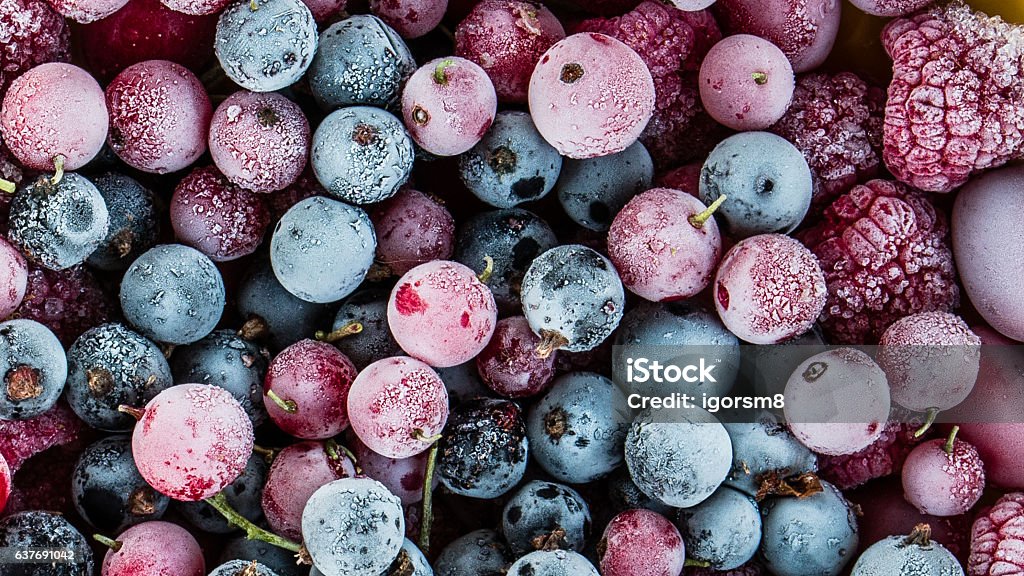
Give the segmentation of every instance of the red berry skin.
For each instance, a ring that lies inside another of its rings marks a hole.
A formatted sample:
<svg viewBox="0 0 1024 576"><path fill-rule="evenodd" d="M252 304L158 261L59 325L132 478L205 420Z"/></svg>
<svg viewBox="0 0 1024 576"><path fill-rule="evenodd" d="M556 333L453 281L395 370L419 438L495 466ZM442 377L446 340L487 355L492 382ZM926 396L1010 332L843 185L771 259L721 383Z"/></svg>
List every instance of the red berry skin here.
<svg viewBox="0 0 1024 576"><path fill-rule="evenodd" d="M781 49L791 61L795 73L805 72L816 68L825 61L833 46L839 29L841 10L841 1L833 0L718 0L713 8L726 34L746 33L760 36L770 41Z"/></svg>
<svg viewBox="0 0 1024 576"><path fill-rule="evenodd" d="M184 169L200 157L207 149L206 142L212 111L211 103L200 80L185 67L167 60L149 60L132 65L117 75L107 88L106 99L111 125L107 140L115 153L129 165L143 171L161 174Z"/></svg>
<svg viewBox="0 0 1024 576"><path fill-rule="evenodd" d="M213 52L214 35L217 19L216 15L192 16L171 10L156 0L130 0L125 6L109 17L80 27L82 54L90 70L94 72L101 81L108 81L130 65L147 60L171 60L197 73L210 58Z"/></svg>
<svg viewBox="0 0 1024 576"><path fill-rule="evenodd" d="M967 565L968 576L1007 576L1024 573L1024 492L1011 492L1003 496L991 507L981 512L973 524L971 532L970 555Z"/></svg>
<svg viewBox="0 0 1024 576"><path fill-rule="evenodd" d="M780 119L786 111L792 98L795 82L793 71L789 61L781 50L772 43L757 36L746 34L736 34L725 38L713 46L703 60L699 75L699 86L702 104L710 116L720 123L730 128L742 131L766 129Z"/></svg>
<svg viewBox="0 0 1024 576"><path fill-rule="evenodd" d="M38 416L25 420L0 420L0 454L9 466L12 477L25 461L37 454L53 447L71 444L85 434L88 428L62 400L48 411Z"/></svg>
<svg viewBox="0 0 1024 576"><path fill-rule="evenodd" d="M921 441L914 437L915 429L908 424L889 423L882 432L880 437L865 448L852 454L842 455L819 455L818 460L819 476L843 490L858 487L874 479L899 473L908 454Z"/></svg>
<svg viewBox="0 0 1024 576"><path fill-rule="evenodd" d="M321 486L337 479L356 476L355 465L344 452L340 453L338 461L331 458L322 442L306 441L290 445L277 454L267 476L262 495L262 507L268 523L273 531L287 538L298 541L302 540L301 527L302 512L310 496Z"/></svg>
<svg viewBox="0 0 1024 576"><path fill-rule="evenodd" d="M685 561L684 543L678 529L664 516L646 509L631 509L623 512L614 517L607 526L598 547L600 559L600 571L603 576L678 576L683 569Z"/></svg>
<svg viewBox="0 0 1024 576"><path fill-rule="evenodd" d="M310 439L327 439L341 432L348 427L349 423L346 407L349 391L357 371L349 359L336 348L328 343L307 339L295 343L284 350L273 359L268 369L264 385L264 404L270 417L281 430L297 438ZM286 402L295 402L296 411L289 413L268 396L271 391Z"/></svg>
<svg viewBox="0 0 1024 576"><path fill-rule="evenodd" d="M69 58L70 30L65 20L50 4L43 0L3 0L0 4L0 30L4 31L3 46L0 50L0 98L2 98L11 82L32 67L48 62L66 62Z"/></svg>
<svg viewBox="0 0 1024 576"><path fill-rule="evenodd" d="M149 521L131 527L116 537L122 547L117 551L108 548L102 564L102 576L202 576L206 574L203 552L195 538L184 528L173 523L161 521Z"/></svg>
<svg viewBox="0 0 1024 576"><path fill-rule="evenodd" d="M13 316L37 321L47 326L67 348L85 331L114 319L119 313L109 293L103 289L89 268L80 266L60 271L53 271L30 264L25 297Z"/></svg>
<svg viewBox="0 0 1024 576"><path fill-rule="evenodd" d="M509 398L522 398L536 395L546 390L551 383L554 376L557 353L542 358L535 352L541 340L531 329L527 320L522 315L502 319L497 322L494 333L490 341L476 358L476 366L482 380L490 389L502 396Z"/></svg>
<svg viewBox="0 0 1024 576"><path fill-rule="evenodd" d="M418 69L407 81L402 94L402 114L404 123L411 137L425 150L438 156L454 156L467 151L479 142L493 122L497 108L497 97L490 79L481 67L467 59L454 57L431 60Z"/></svg>
<svg viewBox="0 0 1024 576"><path fill-rule="evenodd" d="M453 255L455 227L453 216L439 201L419 191L406 187L395 196L377 205L370 213L377 239L376 260L395 275L401 276L416 266L435 260L447 260Z"/></svg>
<svg viewBox="0 0 1024 576"><path fill-rule="evenodd" d="M59 12L68 18L80 23L89 23L109 16L124 6L127 0L51 0L51 5Z"/></svg>
<svg viewBox="0 0 1024 576"><path fill-rule="evenodd" d="M933 439L919 445L908 455L904 463L902 478L906 499L923 513L938 516L955 516L967 512L980 498L985 485L985 476L983 463L974 446L959 439L954 440L951 452L947 454L944 448L946 439Z"/></svg>
<svg viewBox="0 0 1024 576"><path fill-rule="evenodd" d="M435 28L442 21L448 6L448 0L370 0L370 7L371 11L399 33L404 38L409 39L418 38L425 35Z"/></svg>
<svg viewBox="0 0 1024 576"><path fill-rule="evenodd" d="M28 266L27 262L20 252L4 239L0 237L0 283L0 319L5 319L21 304L26 292L28 276Z"/></svg>
<svg viewBox="0 0 1024 576"><path fill-rule="evenodd" d="M11 492L12 473L2 453L0 453L0 513L2 513L5 507Z"/></svg>
<svg viewBox="0 0 1024 576"><path fill-rule="evenodd" d="M346 433L347 445L353 451L361 473L384 484L392 493L400 498L405 506L410 508L422 500L426 469L429 453L425 452L406 458L389 458L378 454L364 445L354 433ZM440 483L440 476L435 474L432 481L432 490Z"/></svg>

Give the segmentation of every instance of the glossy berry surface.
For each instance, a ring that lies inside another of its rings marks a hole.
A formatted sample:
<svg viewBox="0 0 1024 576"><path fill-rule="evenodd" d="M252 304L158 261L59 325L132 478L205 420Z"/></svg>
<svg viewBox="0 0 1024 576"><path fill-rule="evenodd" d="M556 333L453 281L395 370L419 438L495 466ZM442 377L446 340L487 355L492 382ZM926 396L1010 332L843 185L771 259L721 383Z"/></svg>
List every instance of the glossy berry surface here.
<svg viewBox="0 0 1024 576"><path fill-rule="evenodd" d="M653 576L672 576L681 573L686 557L686 551L683 540L675 526L667 519L659 514L648 510L637 509L626 511L615 516L606 527L599 544L600 568L602 574L609 576L629 576L635 574L642 568L644 573Z"/></svg>
<svg viewBox="0 0 1024 576"><path fill-rule="evenodd" d="M270 92L289 86L300 78L310 66L317 47L316 24L310 11L300 0L256 0L252 3L242 0L229 5L220 15L217 25L214 48L217 58L228 77L243 88L257 92Z"/></svg>
<svg viewBox="0 0 1024 576"><path fill-rule="evenodd" d="M349 423L346 407L350 388L356 376L356 369L344 354L328 343L306 339L293 344L278 354L270 364L263 386L263 404L272 421L282 430L298 438L307 439L324 439L332 437L347 428ZM284 408L279 400L289 407Z"/></svg>
<svg viewBox="0 0 1024 576"><path fill-rule="evenodd" d="M61 345L52 332L38 322L22 319L15 319L0 323L0 373L3 385L0 395L0 418L22 420L43 414L53 406L63 391L68 371L67 359Z"/></svg>
<svg viewBox="0 0 1024 576"><path fill-rule="evenodd" d="M145 565L146 573L155 576L203 576L205 572L205 563L200 546L194 537L184 528L170 522L152 521L132 527L117 536L117 540L120 544L120 550L108 550L103 560L102 569L103 576L136 576L140 574L141 567Z"/></svg>
<svg viewBox="0 0 1024 576"><path fill-rule="evenodd" d="M280 451L275 457L262 490L261 501L262 511L272 529L285 537L298 540L302 538L301 519L306 503L317 489L337 479L355 476L356 471L353 462L335 447L329 447L322 442L304 441L289 446Z"/></svg>
<svg viewBox="0 0 1024 576"><path fill-rule="evenodd" d="M393 275L400 276L417 266L431 261L449 259L453 251L455 223L448 209L437 199L411 188L405 188L396 195L377 206L370 214L377 237L376 263L384 267Z"/></svg>
<svg viewBox="0 0 1024 576"><path fill-rule="evenodd" d="M97 530L106 533L118 534L130 526L161 518L169 506L170 499L149 486L140 474L134 462L131 451L131 439L127 436L110 436L87 446L75 464L71 480L72 501L78 514Z"/></svg>
<svg viewBox="0 0 1024 576"><path fill-rule="evenodd" d="M795 82L792 68L785 54L774 44L757 36L745 34L736 34L725 38L711 48L701 65L699 79L701 101L710 116L723 125L736 130L763 130L781 118L785 112L792 98Z"/></svg>
<svg viewBox="0 0 1024 576"><path fill-rule="evenodd" d="M627 202L638 194L650 189L654 174L654 165L650 155L642 143L635 142L620 152L586 159L565 159L556 187L558 198L567 215L575 222L585 228L598 231L607 230L615 217Z"/></svg>
<svg viewBox="0 0 1024 576"><path fill-rule="evenodd" d="M437 471L445 487L458 494L475 498L495 498L508 492L522 479L527 467L528 441L521 409L512 401L481 398L477 398L464 403L453 411L446 434L442 439L438 456Z"/></svg>

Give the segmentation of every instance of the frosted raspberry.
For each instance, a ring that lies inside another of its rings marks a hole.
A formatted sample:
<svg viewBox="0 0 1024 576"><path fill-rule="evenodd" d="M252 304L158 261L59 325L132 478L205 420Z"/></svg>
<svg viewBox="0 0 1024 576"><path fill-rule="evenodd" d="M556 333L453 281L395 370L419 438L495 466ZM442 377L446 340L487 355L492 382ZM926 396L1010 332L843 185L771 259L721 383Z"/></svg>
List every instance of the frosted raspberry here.
<svg viewBox="0 0 1024 576"><path fill-rule="evenodd" d="M87 430L84 435L77 438L70 444L55 446L42 452L28 460L18 471L5 512L7 514L33 510L46 510L58 512L66 516L74 513L72 494L68 489L78 459L87 442L82 441L91 435Z"/></svg>
<svg viewBox="0 0 1024 576"><path fill-rule="evenodd" d="M85 425L64 402L60 402L43 414L24 420L0 420L0 453L6 460L13 475L24 462L36 454L55 446L68 444L76 440L86 429Z"/></svg>
<svg viewBox="0 0 1024 576"><path fill-rule="evenodd" d="M89 270L83 266L57 271L37 267L30 264L26 294L21 305L11 317L35 320L50 328L62 343L67 346L88 329L110 321L116 315L116 309L112 301Z"/></svg>
<svg viewBox="0 0 1024 576"><path fill-rule="evenodd" d="M880 89L869 85L852 73L844 72L839 74L811 73L798 76L792 100L786 113L770 130L788 140L802 152L818 180L813 199L814 204L823 206L858 183L872 177L877 173L881 152L884 92Z"/></svg>
<svg viewBox="0 0 1024 576"><path fill-rule="evenodd" d="M703 111L697 86L697 74L701 61L709 49L723 37L718 26L708 10L688 12L651 0L646 0L630 12L616 18L584 20L575 30L605 33L620 40L638 53L650 70L655 83L655 112L640 138L659 167L672 166L702 157L725 135L724 129Z"/></svg>
<svg viewBox="0 0 1024 576"><path fill-rule="evenodd" d="M883 431L881 436L870 445L860 451L853 454L836 456L820 455L818 459L818 475L843 490L859 486L873 479L890 475L900 471L904 461L913 448L921 439L914 438L914 428L909 425L900 423L890 423Z"/></svg>
<svg viewBox="0 0 1024 576"><path fill-rule="evenodd" d="M70 32L64 18L43 0L0 0L0 99L4 95L10 82L32 67L46 62L59 61L63 62L69 59Z"/></svg>
<svg viewBox="0 0 1024 576"><path fill-rule="evenodd" d="M1014 492L1003 496L990 508L982 512L974 522L971 532L970 557L967 564L969 576L1007 576L1024 573L1024 493Z"/></svg>
<svg viewBox="0 0 1024 576"><path fill-rule="evenodd" d="M885 113L883 158L890 172L900 180L925 191L947 192L965 183L972 174L1004 164L1024 152L1024 28L1005 23L1001 19L974 12L960 1L906 18L891 21L882 32L882 43L893 60L893 79L889 87Z"/></svg>
<svg viewBox="0 0 1024 576"><path fill-rule="evenodd" d="M909 315L927 311L949 311L958 305L959 297L946 219L924 195L896 182L872 180L851 190L838 198L825 210L820 223L802 233L801 239L817 256L825 273L829 299L819 319L834 343L858 343L875 342L892 322Z"/></svg>
<svg viewBox="0 0 1024 576"><path fill-rule="evenodd" d="M933 3L936 0L850 0L851 4L868 14L879 16L888 17L900 16L912 13Z"/></svg>

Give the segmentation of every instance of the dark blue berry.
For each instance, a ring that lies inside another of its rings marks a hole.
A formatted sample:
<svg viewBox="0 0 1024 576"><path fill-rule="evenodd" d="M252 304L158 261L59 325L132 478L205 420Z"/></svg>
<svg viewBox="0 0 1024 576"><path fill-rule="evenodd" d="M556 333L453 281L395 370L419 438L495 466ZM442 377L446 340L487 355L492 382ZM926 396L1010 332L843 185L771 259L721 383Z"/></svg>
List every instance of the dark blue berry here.
<svg viewBox="0 0 1024 576"><path fill-rule="evenodd" d="M678 524L685 543L687 557L707 563L715 570L731 570L745 564L757 551L761 536L761 520L757 504L751 497L728 487L722 487L709 498L696 506L679 510Z"/></svg>
<svg viewBox="0 0 1024 576"><path fill-rule="evenodd" d="M495 498L511 490L522 478L526 470L528 450L528 442L520 408L515 403L505 400L478 398L464 403L456 408L449 417L439 451L437 463L437 471L444 485L457 494L477 498Z"/></svg>
<svg viewBox="0 0 1024 576"><path fill-rule="evenodd" d="M255 426L259 426L267 417L263 404L263 382L269 363L266 351L240 336L234 330L217 330L195 343L175 349L171 358L170 367L176 383L193 383L215 385L228 390L239 402Z"/></svg>
<svg viewBox="0 0 1024 576"><path fill-rule="evenodd" d="M335 316L331 331L344 330L357 322L362 328L358 333L346 335L334 341L335 345L360 369L373 362L384 358L404 354L392 335L387 322L387 308L389 291L371 288L355 292L343 301Z"/></svg>
<svg viewBox="0 0 1024 576"><path fill-rule="evenodd" d="M218 561L223 564L235 560L241 560L250 562L254 560L282 576L308 576L307 568L296 563L295 554L282 548L257 540L252 540L242 536L228 541L221 551Z"/></svg>
<svg viewBox="0 0 1024 576"><path fill-rule="evenodd" d="M760 549L767 568L776 576L837 576L855 555L858 543L857 519L854 509L834 485L821 481L823 491L799 498L793 497L768 498L761 506L763 533Z"/></svg>
<svg viewBox="0 0 1024 576"><path fill-rule="evenodd" d="M262 504L262 494L269 466L263 457L254 453L249 458L242 474L221 492L233 509L252 522L259 522L263 519ZM228 523L222 515L206 502L198 501L196 502L176 502L177 510L195 527L208 533L224 534L233 532L236 528Z"/></svg>
<svg viewBox="0 0 1024 576"><path fill-rule="evenodd" d="M500 534L490 529L479 529L458 538L450 543L441 551L434 565L435 576L505 576L506 567L514 560L512 555Z"/></svg>
<svg viewBox="0 0 1024 576"><path fill-rule="evenodd" d="M76 562L44 563L30 563L8 564L2 567L4 576L92 576L94 572L92 552L86 539L68 520L58 514L41 511L30 511L13 514L0 520L0 549L13 553L20 550L45 548L71 551Z"/></svg>
<svg viewBox="0 0 1024 576"><path fill-rule="evenodd" d="M591 528L591 518L589 508L581 496L573 489L560 484L535 480L524 485L505 505L502 515L502 531L512 550L520 555L535 549L561 549L578 551L582 550Z"/></svg>
<svg viewBox="0 0 1024 576"><path fill-rule="evenodd" d="M245 320L253 319L261 321L266 328L268 342L272 350L278 351L313 334L323 321L328 309L325 305L306 301L297 297L284 288L275 276L269 259L259 259L247 272L238 288L236 306L240 316Z"/></svg>
<svg viewBox="0 0 1024 576"><path fill-rule="evenodd" d="M760 481L768 472L787 477L817 470L817 457L793 436L785 425L781 424L770 414L762 414L753 422L724 423L731 439L733 450L733 461L731 469L724 483L753 496L757 495Z"/></svg>
<svg viewBox="0 0 1024 576"><path fill-rule="evenodd" d="M578 224L591 230L604 231L608 229L615 216L632 197L651 188L654 174L654 166L650 155L640 142L636 142L621 152L610 155L581 160L565 159L556 188L558 197L567 215Z"/></svg>
<svg viewBox="0 0 1024 576"><path fill-rule="evenodd" d="M109 216L109 228L106 236L88 258L88 264L98 269L112 271L125 269L142 253L150 248L156 243L159 232L159 213L153 193L130 177L121 174L110 172L93 178L92 181L105 201Z"/></svg>

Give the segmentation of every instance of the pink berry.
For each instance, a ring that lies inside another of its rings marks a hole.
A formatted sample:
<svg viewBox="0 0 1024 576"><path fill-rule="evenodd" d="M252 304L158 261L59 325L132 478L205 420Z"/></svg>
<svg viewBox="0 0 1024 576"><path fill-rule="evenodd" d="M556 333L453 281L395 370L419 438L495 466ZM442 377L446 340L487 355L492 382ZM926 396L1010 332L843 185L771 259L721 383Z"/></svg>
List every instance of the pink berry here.
<svg viewBox="0 0 1024 576"><path fill-rule="evenodd" d="M50 4L63 15L79 23L89 23L110 16L126 4L128 0L50 0Z"/></svg>
<svg viewBox="0 0 1024 576"><path fill-rule="evenodd" d="M839 28L841 12L841 1L832 0L717 0L715 11L724 29L730 34L752 34L766 39L780 48L789 59L795 72L805 72L816 68L824 62L833 47Z"/></svg>
<svg viewBox="0 0 1024 576"><path fill-rule="evenodd" d="M407 458L426 451L443 428L448 418L448 396L443 382L432 368L419 360L407 357L393 357L379 360L364 368L355 379L349 392L347 407L353 431L368 448L383 456L391 458Z"/></svg>
<svg viewBox="0 0 1024 576"><path fill-rule="evenodd" d="M993 506L982 511L971 528L970 556L967 565L968 576L1007 576L1024 573L1024 493L1012 492L1002 496Z"/></svg>
<svg viewBox="0 0 1024 576"><path fill-rule="evenodd" d="M79 67L62 63L46 63L33 68L12 82L4 98L0 115L0 129L5 143L17 159L25 166L37 170L53 171L57 155L63 156L64 170L75 170L83 166L99 152L106 140L109 119L102 89L93 77Z"/></svg>
<svg viewBox="0 0 1024 576"><path fill-rule="evenodd" d="M985 475L982 461L975 446L955 438L950 446L945 439L933 439L918 445L906 458L901 475L907 501L917 507L922 513L937 516L955 516L967 512L980 498L985 486Z"/></svg>
<svg viewBox="0 0 1024 576"><path fill-rule="evenodd" d="M714 298L717 310L727 328L741 339L757 344L775 344L797 336L809 330L825 305L826 291L825 278L815 256L795 239L779 234L763 234L742 240L726 253L718 269L714 284Z"/></svg>
<svg viewBox="0 0 1024 576"><path fill-rule="evenodd" d="M653 115L655 100L655 86L650 72L641 58L625 44L607 35L595 33L580 33L568 37L552 46L542 57L531 75L529 91L530 112L541 135L562 154L571 158L581 159L607 155L622 151L637 140Z"/></svg>
<svg viewBox="0 0 1024 576"><path fill-rule="evenodd" d="M346 405L349 389L356 375L356 369L349 359L335 347L325 342L305 339L291 345L276 356L270 364L264 383L264 405L270 417L281 430L295 437L306 439L327 439L343 431L349 424Z"/></svg>
<svg viewBox="0 0 1024 576"><path fill-rule="evenodd" d="M70 30L63 17L45 0L2 0L0 4L0 30L4 31L3 47L0 51L0 99L4 95L10 83L24 72L39 64L56 61L67 61L69 56Z"/></svg>
<svg viewBox="0 0 1024 576"><path fill-rule="evenodd" d="M262 508L268 523L273 531L289 539L302 540L301 525L302 512L310 497L319 487L338 479L356 476L355 465L346 453L334 444L329 448L322 442L305 441L290 445L278 452L268 473L262 494Z"/></svg>
<svg viewBox="0 0 1024 576"><path fill-rule="evenodd" d="M119 548L107 550L102 565L102 576L204 576L206 572L203 551L197 541L185 528L169 522L161 521L148 521L130 527L116 537Z"/></svg>
<svg viewBox="0 0 1024 576"><path fill-rule="evenodd" d="M12 473L2 453L0 453L0 513L2 513L5 507L11 492Z"/></svg>
<svg viewBox="0 0 1024 576"><path fill-rule="evenodd" d="M28 276L28 267L27 262L20 252L4 239L0 237L0 283L0 320L5 319L20 306L26 292Z"/></svg>
<svg viewBox="0 0 1024 576"><path fill-rule="evenodd" d="M65 346L69 346L85 331L113 319L119 313L109 292L104 289L88 267L80 266L58 271L30 265L25 296L20 307L15 313L17 317L34 320L48 327Z"/></svg>
<svg viewBox="0 0 1024 576"><path fill-rule="evenodd" d="M384 266L392 274L400 276L418 265L435 260L446 260L452 256L454 243L455 225L451 214L438 200L411 188L404 188L395 196L377 205L370 215L377 239L376 262Z"/></svg>
<svg viewBox="0 0 1024 576"><path fill-rule="evenodd" d="M439 156L454 156L467 151L480 141L495 118L497 106L497 98L492 83L484 70L472 61L457 57L433 59L420 67L408 80L402 93L402 111L404 123L411 136L424 150Z"/></svg>
<svg viewBox="0 0 1024 576"><path fill-rule="evenodd" d="M671 0L672 5L681 10L688 11L698 11L709 7L714 4L716 0Z"/></svg>
<svg viewBox="0 0 1024 576"><path fill-rule="evenodd" d="M786 384L784 413L790 430L799 441L813 451L829 455L844 455L856 453L871 445L882 435L891 406L890 395L884 371L865 353L854 348L835 348L810 357L796 368Z"/></svg>
<svg viewBox="0 0 1024 576"><path fill-rule="evenodd" d="M223 101L213 113L209 134L209 149L214 162L218 168L232 183L252 191L264 193L282 190L296 181L306 167L310 144L311 133L308 121L300 108L282 95L273 92L257 93L242 90L233 94Z"/></svg>
<svg viewBox="0 0 1024 576"><path fill-rule="evenodd" d="M346 8L347 0L303 0L303 2L310 10L314 18L317 23L325 23L333 16L338 15Z"/></svg>
<svg viewBox="0 0 1024 576"><path fill-rule="evenodd" d="M29 459L38 454L51 448L71 444L80 439L88 428L65 403L59 402L54 407L40 415L26 420L0 420L0 455L9 467L12 476Z"/></svg>
<svg viewBox="0 0 1024 576"><path fill-rule="evenodd" d="M474 271L457 262L438 260L417 266L401 277L391 293L387 311L388 324L396 341L406 353L433 366L442 368L454 366L471 360L485 347L492 335L497 318L495 301L488 287L479 280Z"/></svg>
<svg viewBox="0 0 1024 576"><path fill-rule="evenodd" d="M163 390L148 403L133 431L132 453L140 473L153 488L177 500L198 501L215 495L237 478L244 469L253 447L253 430L251 421L237 400L223 387L196 384L180 384Z"/></svg>
<svg viewBox="0 0 1024 576"><path fill-rule="evenodd" d="M190 15L205 15L214 14L220 11L232 1L230 0L160 0L162 4L175 11Z"/></svg>
<svg viewBox="0 0 1024 576"><path fill-rule="evenodd" d="M166 60L151 60L132 65L120 73L106 89L106 98L111 124L108 140L112 149L125 162L136 169L160 174L178 171L190 165L206 151L206 139L212 111L211 104L204 88L197 77L183 66Z"/></svg>
<svg viewBox="0 0 1024 576"><path fill-rule="evenodd" d="M545 357L537 354L536 350L542 339L534 333L525 317L519 315L498 320L492 337L487 345L476 358L476 367L483 382L492 390L502 396L510 398L522 398L536 395L546 390L551 383L554 376L557 352Z"/></svg>
<svg viewBox="0 0 1024 576"><path fill-rule="evenodd" d="M547 49L565 37L565 32L560 22L545 5L518 0L483 0L474 6L472 10L455 29L455 55L471 60L481 66L492 80L498 99L504 102L526 103L530 77L536 64Z"/></svg>
<svg viewBox="0 0 1024 576"><path fill-rule="evenodd" d="M725 38L713 46L703 61L700 69L699 82L701 100L709 115L720 123L737 130L763 130L779 120L785 113L792 99L795 83L793 71L789 61L781 50L770 42L756 36L745 34L739 34Z"/></svg>
<svg viewBox="0 0 1024 576"><path fill-rule="evenodd" d="M604 576L678 576L683 569L685 561L684 542L677 528L665 517L655 512L643 508L624 511L613 518L606 527L598 547L598 554L600 558L600 573Z"/></svg>
<svg viewBox="0 0 1024 576"><path fill-rule="evenodd" d="M354 453L362 474L380 482L393 494L399 497L404 505L408 507L422 501L428 456L427 452L400 459L383 456L368 448L353 434L349 445ZM434 474L432 481L432 490L440 483L440 475Z"/></svg>
<svg viewBox="0 0 1024 576"><path fill-rule="evenodd" d="M370 0L370 10L377 16L396 31L404 38L408 39L421 37L436 28L444 16L448 6L448 0Z"/></svg>
<svg viewBox="0 0 1024 576"><path fill-rule="evenodd" d="M702 202L690 194L667 188L656 188L637 195L615 216L608 233L608 254L619 273L625 287L641 297L655 302L688 298L696 295L709 285L721 255L721 238L717 224L710 214L700 215L708 209Z"/></svg>
<svg viewBox="0 0 1024 576"><path fill-rule="evenodd" d="M935 2L935 0L849 0L852 5L866 13L871 15L887 17L903 16L917 11Z"/></svg>
<svg viewBox="0 0 1024 576"><path fill-rule="evenodd" d="M252 253L262 241L264 233L269 223L269 212L261 195L246 190L232 184L213 167L196 168L178 184L171 199L170 212L171 223L177 238L183 243L196 248L215 261L233 260Z"/></svg>

